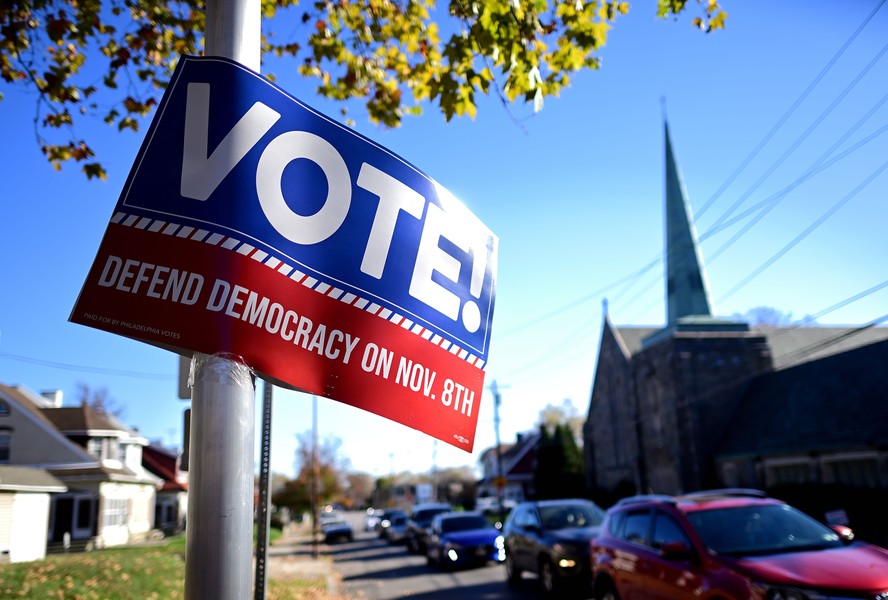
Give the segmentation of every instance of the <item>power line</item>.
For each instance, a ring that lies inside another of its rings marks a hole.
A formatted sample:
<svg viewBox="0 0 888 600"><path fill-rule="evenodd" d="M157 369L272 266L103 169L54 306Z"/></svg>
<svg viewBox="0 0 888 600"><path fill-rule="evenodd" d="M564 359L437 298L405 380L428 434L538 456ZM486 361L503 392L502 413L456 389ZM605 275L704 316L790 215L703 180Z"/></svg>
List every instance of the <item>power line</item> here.
<svg viewBox="0 0 888 600"><path fill-rule="evenodd" d="M612 282L596 290L560 307L524 323L518 325L498 335L500 339L513 334L556 316L598 297L608 290L643 273L657 265L659 261L659 258L641 269Z"/></svg>
<svg viewBox="0 0 888 600"><path fill-rule="evenodd" d="M886 161L853 190L829 209L798 235L733 287L718 300L718 303L731 296L742 288L772 265L833 215L850 200L866 187L888 167L888 161Z"/></svg>
<svg viewBox="0 0 888 600"><path fill-rule="evenodd" d="M763 184L795 151L810 134L814 132L826 118L856 86L869 71L888 50L888 43L879 52L814 121L790 146L729 208L713 223L712 228L716 228L747 200L749 196Z"/></svg>
<svg viewBox="0 0 888 600"><path fill-rule="evenodd" d="M815 78L765 136L713 195L703 206L697 214L697 218L701 217L714 202L748 165L795 111L817 85L883 6L886 0L881 0L878 4L864 20Z"/></svg>
<svg viewBox="0 0 888 600"><path fill-rule="evenodd" d="M751 220L710 256L709 261L711 263L728 248L735 243L753 227L761 221L768 214L792 191L800 185L812 175L821 171L816 165L832 152L835 146L826 152L822 158L815 162L809 170L794 182L788 186L769 201L767 205ZM888 125L877 131L877 135L888 129ZM888 96L884 96L883 101L888 99ZM834 164L834 160L826 165ZM875 135L870 139L875 139ZM847 135L852 134L849 131Z"/></svg>
<svg viewBox="0 0 888 600"><path fill-rule="evenodd" d="M697 213L697 219L702 215L754 158L817 85L883 6L887 0L881 0L830 60L827 64L741 164ZM545 321L596 298L608 290L624 283L629 283L616 296L621 296L634 286L642 275L663 262L663 252L659 252L651 262L635 272L630 274L545 314L510 329L499 335L500 339ZM773 171L801 143L856 84L875 63L888 48L887 45L869 64L805 133L785 155L778 164L774 165L766 175L759 179L759 183L723 214L701 239L702 240L727 226L723 223L740 205ZM653 283L642 290L635 298L647 291ZM807 177L814 176L812 172Z"/></svg>
<svg viewBox="0 0 888 600"><path fill-rule="evenodd" d="M106 368L57 362L34 358L0 351L0 358L38 365L53 368L65 370L86 372L109 375L142 379L168 381L178 379L175 375L151 373Z"/></svg>
<svg viewBox="0 0 888 600"><path fill-rule="evenodd" d="M848 156L887 131L888 125L884 125L873 133L831 159L818 164L819 160L814 163L804 174L782 189L730 219L724 222L718 228L711 228L699 238L701 242L756 213L765 209L769 210L774 205L778 203L788 194L813 176L822 172ZM822 156L821 160L830 154L832 150L843 142L858 127L856 126L847 133ZM888 94L862 119L863 121L885 102L888 101ZM725 248L726 244L708 258L709 262Z"/></svg>

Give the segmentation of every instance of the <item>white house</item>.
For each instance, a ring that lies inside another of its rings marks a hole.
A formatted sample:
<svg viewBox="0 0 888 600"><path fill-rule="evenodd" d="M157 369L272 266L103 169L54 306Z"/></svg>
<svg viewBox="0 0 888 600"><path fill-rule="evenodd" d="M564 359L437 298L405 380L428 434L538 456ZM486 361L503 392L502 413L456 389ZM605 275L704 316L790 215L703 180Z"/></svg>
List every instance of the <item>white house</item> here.
<svg viewBox="0 0 888 600"><path fill-rule="evenodd" d="M42 560L46 555L48 525L50 505L50 494L66 492L67 488L57 479L44 470L0 465L0 563Z"/></svg>

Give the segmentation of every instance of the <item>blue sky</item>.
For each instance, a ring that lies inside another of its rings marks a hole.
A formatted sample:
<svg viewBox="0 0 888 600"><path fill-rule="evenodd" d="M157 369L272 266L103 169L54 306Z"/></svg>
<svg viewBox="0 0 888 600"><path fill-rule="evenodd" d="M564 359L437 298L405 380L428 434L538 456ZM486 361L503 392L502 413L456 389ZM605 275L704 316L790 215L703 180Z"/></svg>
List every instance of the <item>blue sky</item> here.
<svg viewBox="0 0 888 600"><path fill-rule="evenodd" d="M453 192L500 238L498 285L487 381L497 380L502 394L500 437L505 443L536 424L541 408L568 400L583 415L588 409L605 296L612 321L620 325L661 325L664 321L662 262L645 269L661 256L663 224L663 100L678 161L694 212L716 314L730 315L766 305L798 318L817 314L888 280L886 223L888 135L879 134L888 123L888 59L882 56L888 36L888 8L882 8L846 49L835 58L879 2L855 0L838 6L822 0L777 3L725 0L728 29L708 36L691 29L688 17L669 23L654 18L653 3L636 2L611 32L600 71L577 75L572 86L535 116L524 105L505 109L497 98L481 99L478 119L447 122L432 108L393 131L371 126L358 106L351 108L356 130L412 162ZM41 156L33 134L34 98L27 93L0 83L2 203L6 226L0 239L0 382L41 390L60 388L73 403L79 382L105 389L124 409L123 420L150 438L178 446L186 402L176 398L177 356L153 347L66 322L143 136L96 124L87 130L110 174L107 182L89 182L71 165L56 173ZM476 465L479 454L494 443L492 397L485 392L480 410L475 452L471 456L403 426L328 399L318 399L320 435L342 438L342 451L356 469L379 475L449 466ZM311 397L277 389L273 420L272 469L292 476L297 434L311 429ZM861 325L886 315L888 286L818 318L821 324ZM339 107L316 98L312 85L276 66L277 83L308 104L337 119ZM758 212L730 222L759 204L772 209L735 241ZM812 165L830 165L811 176Z"/></svg>

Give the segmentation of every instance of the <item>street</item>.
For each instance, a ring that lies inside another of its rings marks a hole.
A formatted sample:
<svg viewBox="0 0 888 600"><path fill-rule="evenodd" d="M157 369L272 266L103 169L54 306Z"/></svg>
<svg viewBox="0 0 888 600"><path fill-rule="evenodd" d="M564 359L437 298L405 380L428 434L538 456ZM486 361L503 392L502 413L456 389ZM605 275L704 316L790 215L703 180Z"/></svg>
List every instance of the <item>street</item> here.
<svg viewBox="0 0 888 600"><path fill-rule="evenodd" d="M506 583L505 568L501 563L446 572L427 565L425 556L410 554L404 545L390 545L374 532L365 532L359 513L349 513L349 521L353 523L355 531L355 541L328 545L328 553L333 559L336 572L341 575L341 592L351 597L373 600L386 600L406 597L423 600L450 600L455 597L490 600L509 599L529 599L541 600L543 596L536 577L527 574L518 586L510 587Z"/></svg>

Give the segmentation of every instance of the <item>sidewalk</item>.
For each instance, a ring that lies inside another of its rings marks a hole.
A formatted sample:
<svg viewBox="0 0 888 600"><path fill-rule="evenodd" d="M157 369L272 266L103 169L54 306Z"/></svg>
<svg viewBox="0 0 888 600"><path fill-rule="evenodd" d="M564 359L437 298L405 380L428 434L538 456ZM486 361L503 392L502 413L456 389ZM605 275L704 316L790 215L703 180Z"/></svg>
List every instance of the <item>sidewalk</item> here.
<svg viewBox="0 0 888 600"><path fill-rule="evenodd" d="M269 546L266 565L268 580L283 581L294 579L314 579L324 581L330 599L345 598L339 595L339 578L333 568L333 560L325 553L326 545L320 542L315 545L312 540L311 528L309 524L290 523L284 531L282 536L274 544Z"/></svg>

